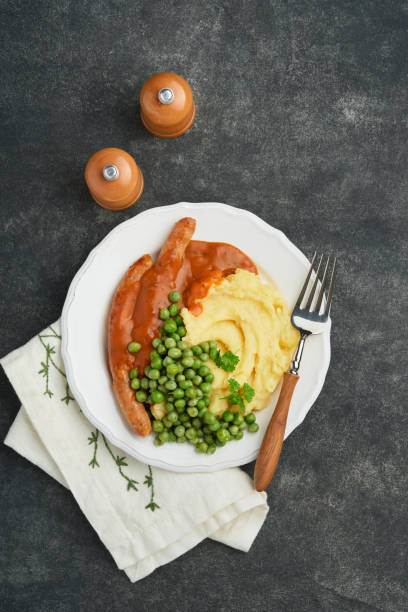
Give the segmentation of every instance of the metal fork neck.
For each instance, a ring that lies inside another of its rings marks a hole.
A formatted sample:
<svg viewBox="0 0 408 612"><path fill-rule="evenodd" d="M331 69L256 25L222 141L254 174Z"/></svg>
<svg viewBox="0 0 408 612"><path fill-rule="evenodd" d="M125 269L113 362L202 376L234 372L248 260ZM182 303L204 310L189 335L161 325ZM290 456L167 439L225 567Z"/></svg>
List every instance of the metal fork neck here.
<svg viewBox="0 0 408 612"><path fill-rule="evenodd" d="M301 359L303 352L305 341L308 335L310 335L309 332L301 331L301 337L298 344L297 349L290 367L289 373L297 375L299 370Z"/></svg>

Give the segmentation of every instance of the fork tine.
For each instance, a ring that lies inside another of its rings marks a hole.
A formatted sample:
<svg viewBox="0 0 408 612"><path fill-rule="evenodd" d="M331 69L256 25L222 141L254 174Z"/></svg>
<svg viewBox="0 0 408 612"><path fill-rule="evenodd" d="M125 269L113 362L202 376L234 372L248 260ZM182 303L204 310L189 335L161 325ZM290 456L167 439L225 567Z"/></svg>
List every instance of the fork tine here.
<svg viewBox="0 0 408 612"><path fill-rule="evenodd" d="M334 280L335 276L336 269L337 257L335 257L333 266L332 271L331 277L328 294L324 315L326 316L330 314L330 310L333 293Z"/></svg>
<svg viewBox="0 0 408 612"><path fill-rule="evenodd" d="M323 253L320 258L319 264L316 273L315 279L311 290L305 307L305 310L309 310L313 300L316 290L317 285L319 278L319 274L323 258Z"/></svg>
<svg viewBox="0 0 408 612"><path fill-rule="evenodd" d="M330 262L330 256L329 254L327 261L324 272L323 277L321 282L321 286L317 301L314 310L315 314L319 314L322 301L324 293L326 282L329 264Z"/></svg>
<svg viewBox="0 0 408 612"><path fill-rule="evenodd" d="M317 256L317 252L315 251L313 256L312 259L310 268L303 286L300 293L298 297L298 299L295 305L295 308L300 308L301 304L307 288L313 268Z"/></svg>

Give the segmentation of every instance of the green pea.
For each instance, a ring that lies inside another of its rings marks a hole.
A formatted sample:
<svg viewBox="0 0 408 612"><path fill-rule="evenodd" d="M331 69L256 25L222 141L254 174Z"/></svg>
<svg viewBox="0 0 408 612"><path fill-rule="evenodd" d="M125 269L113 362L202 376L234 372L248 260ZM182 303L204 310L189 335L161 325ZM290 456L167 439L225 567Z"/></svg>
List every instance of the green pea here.
<svg viewBox="0 0 408 612"><path fill-rule="evenodd" d="M145 377L144 376L141 380L141 385L142 389L148 389L149 387L149 379Z"/></svg>
<svg viewBox="0 0 408 612"><path fill-rule="evenodd" d="M207 406L209 406L210 402L211 402L210 397L206 395L202 398L206 405Z"/></svg>
<svg viewBox="0 0 408 612"><path fill-rule="evenodd" d="M165 388L170 391L174 391L177 387L177 383L173 380L168 380L165 384Z"/></svg>
<svg viewBox="0 0 408 612"><path fill-rule="evenodd" d="M180 301L181 301L181 296L179 292L175 290L171 292L170 292L168 297L171 303L176 303Z"/></svg>
<svg viewBox="0 0 408 612"><path fill-rule="evenodd" d="M203 395L203 393L201 389L200 388L196 388L196 395L197 399L200 399Z"/></svg>
<svg viewBox="0 0 408 612"><path fill-rule="evenodd" d="M229 441L231 437L230 433L227 429L221 428L216 432L217 439L221 442L225 442Z"/></svg>
<svg viewBox="0 0 408 612"><path fill-rule="evenodd" d="M184 436L185 431L185 427L183 425L179 425L175 427L174 430L175 435L178 437Z"/></svg>
<svg viewBox="0 0 408 612"><path fill-rule="evenodd" d="M209 394L211 390L211 384L207 382L204 382L200 384L200 388L203 393Z"/></svg>
<svg viewBox="0 0 408 612"><path fill-rule="evenodd" d="M167 370L166 371L168 376L174 376L178 374L179 372L178 364L172 363L167 366Z"/></svg>
<svg viewBox="0 0 408 612"><path fill-rule="evenodd" d="M179 307L176 305L178 304L171 304L168 309L169 313L172 317L176 317L179 313Z"/></svg>
<svg viewBox="0 0 408 612"><path fill-rule="evenodd" d="M155 349L150 352L150 360L152 360L156 358L156 357L160 357L157 351Z"/></svg>
<svg viewBox="0 0 408 612"><path fill-rule="evenodd" d="M203 399L200 399L197 403L197 408L200 410L199 414L201 418L205 413L207 410L205 403Z"/></svg>
<svg viewBox="0 0 408 612"><path fill-rule="evenodd" d="M205 362L209 360L209 354L207 353L202 353L200 356L200 360L203 362Z"/></svg>
<svg viewBox="0 0 408 612"><path fill-rule="evenodd" d="M193 438L186 441L190 444L196 446L196 445L199 441L198 437L197 436Z"/></svg>
<svg viewBox="0 0 408 612"><path fill-rule="evenodd" d="M136 378L138 375L138 369L136 368L129 370L129 378L132 379Z"/></svg>
<svg viewBox="0 0 408 612"><path fill-rule="evenodd" d="M197 398L193 398L188 400L188 405L191 406L196 406L198 401L198 399Z"/></svg>
<svg viewBox="0 0 408 612"><path fill-rule="evenodd" d="M137 401L138 401L142 403L146 401L147 397L146 391L140 390L136 392L136 397Z"/></svg>
<svg viewBox="0 0 408 612"><path fill-rule="evenodd" d="M178 388L175 389L173 394L175 399L181 399L184 397L185 393L182 389L178 387Z"/></svg>
<svg viewBox="0 0 408 612"><path fill-rule="evenodd" d="M240 430L239 430L237 434L235 435L235 439L238 440L242 439L244 435L244 432Z"/></svg>
<svg viewBox="0 0 408 612"><path fill-rule="evenodd" d="M140 388L140 380L137 378L133 378L131 381L130 385L132 389L137 390Z"/></svg>
<svg viewBox="0 0 408 612"><path fill-rule="evenodd" d="M257 432L259 429L259 425L255 422L248 424L248 431L249 431L253 433Z"/></svg>
<svg viewBox="0 0 408 612"><path fill-rule="evenodd" d="M209 374L210 371L208 367L204 365L199 368L198 373L200 376L204 377Z"/></svg>
<svg viewBox="0 0 408 612"><path fill-rule="evenodd" d="M187 429L185 434L187 438L188 439L190 440L196 437L196 430L193 428L191 427Z"/></svg>
<svg viewBox="0 0 408 612"><path fill-rule="evenodd" d="M158 381L160 385L164 385L167 381L167 376L163 375L159 378L159 380Z"/></svg>
<svg viewBox="0 0 408 612"><path fill-rule="evenodd" d="M239 429L240 431L244 431L246 429L247 425L245 422L245 420L243 423L239 425Z"/></svg>
<svg viewBox="0 0 408 612"><path fill-rule="evenodd" d="M198 413L198 411L196 407L189 407L187 408L187 412L191 418L196 417L197 417Z"/></svg>
<svg viewBox="0 0 408 612"><path fill-rule="evenodd" d="M160 356L159 356L151 360L151 366L153 369L157 369L159 370L161 369L163 364Z"/></svg>
<svg viewBox="0 0 408 612"><path fill-rule="evenodd" d="M166 431L164 431L159 434L159 439L163 442L165 442L169 440L169 433Z"/></svg>
<svg viewBox="0 0 408 612"><path fill-rule="evenodd" d="M173 426L178 420L178 415L176 411L172 411L174 412L170 412L166 415L168 420Z"/></svg>
<svg viewBox="0 0 408 612"><path fill-rule="evenodd" d="M160 338L154 338L152 342L152 345L156 350L158 347L161 343L161 342Z"/></svg>
<svg viewBox="0 0 408 612"><path fill-rule="evenodd" d="M183 380L178 383L181 389L185 390L192 386L192 381L188 380Z"/></svg>
<svg viewBox="0 0 408 612"><path fill-rule="evenodd" d="M177 333L172 333L171 332L170 337L176 341L176 343L181 340L181 338L179 334Z"/></svg>
<svg viewBox="0 0 408 612"><path fill-rule="evenodd" d="M193 352L189 349L185 349L184 351L183 349L182 357L184 358L193 357Z"/></svg>
<svg viewBox="0 0 408 612"><path fill-rule="evenodd" d="M212 423L208 426L210 431L213 432L217 432L221 427L221 426L218 420L217 420L213 423Z"/></svg>
<svg viewBox="0 0 408 612"><path fill-rule="evenodd" d="M213 340L209 342L209 349L215 349L217 348L217 344L215 340Z"/></svg>
<svg viewBox="0 0 408 612"><path fill-rule="evenodd" d="M190 368L189 368L184 372L186 379L193 379L195 375L195 373L194 369Z"/></svg>
<svg viewBox="0 0 408 612"><path fill-rule="evenodd" d="M185 443L187 440L185 436L181 436L177 438L176 442L179 443Z"/></svg>
<svg viewBox="0 0 408 612"><path fill-rule="evenodd" d="M208 434L204 436L204 438L205 442L210 445L215 443L213 442L215 441L213 436L209 434Z"/></svg>
<svg viewBox="0 0 408 612"><path fill-rule="evenodd" d="M194 417L196 418L193 418L192 423L193 427L197 430L201 428L201 421L198 417Z"/></svg>
<svg viewBox="0 0 408 612"><path fill-rule="evenodd" d="M194 370L198 370L201 366L201 362L200 359L196 358L194 361L192 366Z"/></svg>
<svg viewBox="0 0 408 612"><path fill-rule="evenodd" d="M177 331L177 325L174 320L170 319L168 319L164 324L164 329L168 334L173 333Z"/></svg>
<svg viewBox="0 0 408 612"><path fill-rule="evenodd" d="M211 383L214 381L214 374L211 373L205 376L205 381Z"/></svg>
<svg viewBox="0 0 408 612"><path fill-rule="evenodd" d="M177 327L177 332L180 337L180 339L184 337L185 337L186 333L186 328L182 325Z"/></svg>
<svg viewBox="0 0 408 612"><path fill-rule="evenodd" d="M189 369L193 366L194 360L192 357L183 357L181 361L181 363L185 368Z"/></svg>
<svg viewBox="0 0 408 612"><path fill-rule="evenodd" d="M188 350L188 346L187 343L181 340L177 342L177 348L179 348L183 353L183 357L187 355L184 355L184 351Z"/></svg>
<svg viewBox="0 0 408 612"><path fill-rule="evenodd" d="M251 424L255 422L256 420L256 418L254 414L252 413L250 413L246 415L245 418L246 423Z"/></svg>
<svg viewBox="0 0 408 612"><path fill-rule="evenodd" d="M208 449L208 444L205 442L201 442L196 445L196 449L201 453L206 453Z"/></svg>
<svg viewBox="0 0 408 612"><path fill-rule="evenodd" d="M151 397L152 401L156 404L162 403L164 400L164 394L160 391L156 390L151 393Z"/></svg>
<svg viewBox="0 0 408 612"><path fill-rule="evenodd" d="M211 348L209 352L209 355L212 360L214 360L216 359L218 354L218 350L215 348Z"/></svg>
<svg viewBox="0 0 408 612"><path fill-rule="evenodd" d="M186 389L185 393L186 397L190 399L194 399L196 396L196 389L193 387L189 387L191 388Z"/></svg>
<svg viewBox="0 0 408 612"><path fill-rule="evenodd" d="M198 345L194 346L193 345L192 349L193 355L198 356L202 353L202 348Z"/></svg>
<svg viewBox="0 0 408 612"><path fill-rule="evenodd" d="M175 400L174 405L176 408L177 409L184 409L186 404L186 401L182 398Z"/></svg>
<svg viewBox="0 0 408 612"><path fill-rule="evenodd" d="M237 435L239 431L239 427L236 425L230 425L229 428L230 433L232 436L236 436Z"/></svg>
<svg viewBox="0 0 408 612"><path fill-rule="evenodd" d="M136 353L140 351L141 349L141 344L138 342L134 342L134 341L129 343L127 348L130 353Z"/></svg>
<svg viewBox="0 0 408 612"><path fill-rule="evenodd" d="M203 415L203 420L207 425L211 425L217 422L217 417L212 412L208 411Z"/></svg>
<svg viewBox="0 0 408 612"><path fill-rule="evenodd" d="M173 338L167 337L169 338L166 338L164 343L166 348L168 349L175 348L176 346L176 342Z"/></svg>
<svg viewBox="0 0 408 612"><path fill-rule="evenodd" d="M207 454L211 455L215 453L216 449L216 447L213 443L212 445L209 445L207 450Z"/></svg>
<svg viewBox="0 0 408 612"><path fill-rule="evenodd" d="M155 390L157 387L157 382L154 380L150 380L149 383L149 389L151 390Z"/></svg>
<svg viewBox="0 0 408 612"><path fill-rule="evenodd" d="M174 319L177 325L180 326L178 325L183 325L184 321L183 323L183 317L182 319L181 315L177 315Z"/></svg>
<svg viewBox="0 0 408 612"><path fill-rule="evenodd" d="M158 433L163 431L164 427L162 421L158 420L154 420L152 424L152 427L153 431L158 432Z"/></svg>
<svg viewBox="0 0 408 612"><path fill-rule="evenodd" d="M221 441L217 438L215 443L217 447L222 447L226 445L226 441Z"/></svg>
<svg viewBox="0 0 408 612"><path fill-rule="evenodd" d="M244 423L244 418L240 413L236 413L235 415L234 413L234 417L233 421L235 425L242 425L240 424Z"/></svg>
<svg viewBox="0 0 408 612"><path fill-rule="evenodd" d="M209 425L205 425L203 428L203 430L204 434L211 435L211 431L208 426Z"/></svg>
<svg viewBox="0 0 408 612"><path fill-rule="evenodd" d="M203 352L208 353L209 349L209 342L205 341L200 343L200 347L202 348Z"/></svg>
<svg viewBox="0 0 408 612"><path fill-rule="evenodd" d="M162 355L166 354L167 350L164 344L159 344L157 348L158 349L156 349L160 356L164 356Z"/></svg>
<svg viewBox="0 0 408 612"><path fill-rule="evenodd" d="M186 378L184 374L179 374L176 376L176 380L179 382L184 381Z"/></svg>
<svg viewBox="0 0 408 612"><path fill-rule="evenodd" d="M154 444L155 446L159 446L163 445L163 443L160 439L159 436L156 436L154 440Z"/></svg>
<svg viewBox="0 0 408 612"><path fill-rule="evenodd" d="M234 417L234 415L230 410L226 410L223 414L222 417L224 421L228 423L229 422L233 421Z"/></svg>
<svg viewBox="0 0 408 612"><path fill-rule="evenodd" d="M162 308L160 311L159 315L160 319L165 320L169 319L170 315L169 309L165 308Z"/></svg>
<svg viewBox="0 0 408 612"><path fill-rule="evenodd" d="M175 434L171 431L169 433L169 441L172 442L176 442L177 438Z"/></svg>
<svg viewBox="0 0 408 612"><path fill-rule="evenodd" d="M193 384L197 386L201 384L202 380L202 377L198 375L195 375L193 379Z"/></svg>
<svg viewBox="0 0 408 612"><path fill-rule="evenodd" d="M229 424L226 422L221 422L220 425L221 428L227 429L229 428Z"/></svg>
<svg viewBox="0 0 408 612"><path fill-rule="evenodd" d="M166 428L170 428L172 425L171 421L168 420L167 415L162 418L162 421Z"/></svg>
<svg viewBox="0 0 408 612"><path fill-rule="evenodd" d="M178 359L180 358L182 353L181 353L180 349L176 348L170 348L168 352L169 357L170 357L173 359Z"/></svg>
<svg viewBox="0 0 408 612"><path fill-rule="evenodd" d="M183 423L186 429L187 431L187 429L192 427L192 424L190 420L189 419L188 415L186 415L188 420L184 421Z"/></svg>
<svg viewBox="0 0 408 612"><path fill-rule="evenodd" d="M200 427L197 431L197 434L199 438L203 438L204 434L203 430Z"/></svg>
<svg viewBox="0 0 408 612"><path fill-rule="evenodd" d="M174 363L174 361L171 357L167 356L163 359L163 366L166 367L169 365Z"/></svg>
<svg viewBox="0 0 408 612"><path fill-rule="evenodd" d="M161 374L159 369L156 369L152 368L149 370L148 377L152 380L157 380L159 379Z"/></svg>
<svg viewBox="0 0 408 612"><path fill-rule="evenodd" d="M174 409L174 404L171 402L166 402L165 407L166 411L169 412L173 411Z"/></svg>

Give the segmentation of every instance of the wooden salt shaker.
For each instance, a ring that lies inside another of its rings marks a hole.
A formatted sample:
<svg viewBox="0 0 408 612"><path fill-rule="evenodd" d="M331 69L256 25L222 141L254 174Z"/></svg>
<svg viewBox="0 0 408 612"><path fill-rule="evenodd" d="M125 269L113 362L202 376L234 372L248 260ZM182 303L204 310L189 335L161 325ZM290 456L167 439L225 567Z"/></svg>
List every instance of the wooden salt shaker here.
<svg viewBox="0 0 408 612"><path fill-rule="evenodd" d="M87 185L94 200L101 206L110 210L122 210L127 208L134 204L141 196L143 191L144 183L143 175L132 156L123 150L116 148L106 148L96 152L88 161L85 170L85 178Z"/></svg>
<svg viewBox="0 0 408 612"><path fill-rule="evenodd" d="M141 120L148 131L157 136L165 138L172 138L182 135L190 128L194 121L196 111L192 92L188 83L180 76L171 72L156 73L144 83L140 93Z"/></svg>

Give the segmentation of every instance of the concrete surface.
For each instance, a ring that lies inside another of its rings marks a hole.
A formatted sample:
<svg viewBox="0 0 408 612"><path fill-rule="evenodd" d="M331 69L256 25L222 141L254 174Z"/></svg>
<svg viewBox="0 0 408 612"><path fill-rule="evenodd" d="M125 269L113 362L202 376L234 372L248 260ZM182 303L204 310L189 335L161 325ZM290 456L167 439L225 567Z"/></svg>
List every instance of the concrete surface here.
<svg viewBox="0 0 408 612"><path fill-rule="evenodd" d="M6 447L1 447L0 609L5 611L154 610L200 611L293 610L408 610L407 431L406 371L407 223L407 86L408 4L404 1L240 1L218 2L98 0L0 1L2 53L1 100L1 355L17 347L59 316L70 280L88 253L115 225L142 210L183 200L226 202L251 210L282 231L309 256L316 247L339 255L339 272L333 309L332 362L324 389L304 424L287 440L278 472L269 489L270 514L250 553L245 555L209 540L134 586L117 568L67 491ZM138 93L146 78L163 69L181 73L191 84L197 104L197 119L189 134L175 140L156 139L144 130L138 116ZM134 155L145 175L145 192L138 206L113 214L94 205L83 182L83 169L90 154L104 146L120 146ZM4 438L20 404L2 372L0 434Z"/></svg>

